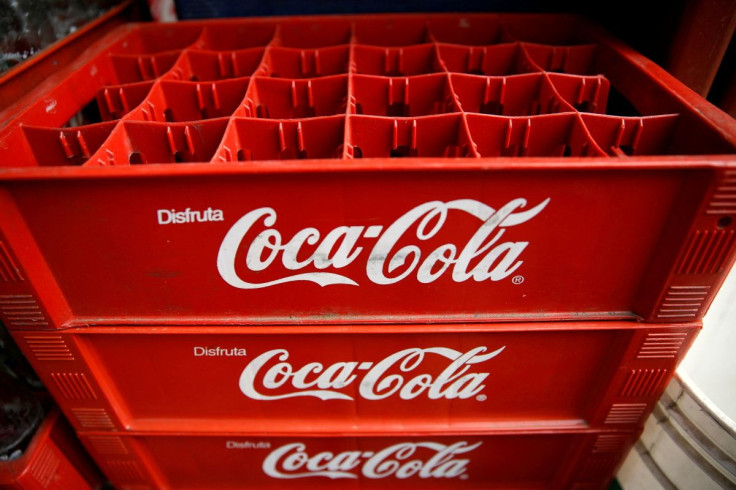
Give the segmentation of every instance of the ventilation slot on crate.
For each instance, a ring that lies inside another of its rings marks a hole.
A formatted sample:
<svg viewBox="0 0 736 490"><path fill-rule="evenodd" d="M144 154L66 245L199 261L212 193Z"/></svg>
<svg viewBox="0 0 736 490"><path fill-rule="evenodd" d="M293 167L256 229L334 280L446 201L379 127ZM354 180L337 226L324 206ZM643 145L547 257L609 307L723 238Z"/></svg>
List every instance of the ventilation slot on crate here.
<svg viewBox="0 0 736 490"><path fill-rule="evenodd" d="M215 159L218 162L230 162L260 160L285 160L341 158L343 150L344 116L332 116L294 121L282 121L251 119L235 119L231 124Z"/></svg>
<svg viewBox="0 0 736 490"><path fill-rule="evenodd" d="M687 333L674 332L672 333L649 333L646 337L641 347L637 356L638 359L674 359L680 353L682 346L687 338Z"/></svg>
<svg viewBox="0 0 736 490"><path fill-rule="evenodd" d="M439 55L446 69L451 72L488 76L502 76L541 71L531 64L518 43L510 43L490 46L464 47L466 46L439 45Z"/></svg>
<svg viewBox="0 0 736 490"><path fill-rule="evenodd" d="M247 93L242 107L236 111L235 116L252 117L270 119L294 119L344 114L346 109L347 89L347 76L336 76L304 80L288 80L261 78L254 79Z"/></svg>
<svg viewBox="0 0 736 490"><path fill-rule="evenodd" d="M604 421L604 424L614 425L619 424L637 424L642 417L648 405L644 403L629 403L631 404L622 403L612 405Z"/></svg>
<svg viewBox="0 0 736 490"><path fill-rule="evenodd" d="M350 146L347 153L354 158L438 157L475 157L467 129L461 116L449 114L422 118L395 119L366 116L350 116L348 121Z"/></svg>
<svg viewBox="0 0 736 490"><path fill-rule="evenodd" d="M733 247L736 233L732 230L696 230L690 236L685 246L686 252L682 258L677 270L679 274L714 274L719 272L725 267L729 252Z"/></svg>
<svg viewBox="0 0 736 490"><path fill-rule="evenodd" d="M66 373L50 373L51 378L55 383L61 393L66 399L73 400L94 400L98 397L84 373L64 372Z"/></svg>
<svg viewBox="0 0 736 490"><path fill-rule="evenodd" d="M560 98L546 77L541 74L530 74L505 77L485 77L457 74L452 74L452 85L461 107L464 112L511 116L523 116L574 111L573 107Z"/></svg>
<svg viewBox="0 0 736 490"><path fill-rule="evenodd" d="M89 436L87 439L89 443L93 448L94 452L101 455L126 455L130 453L122 438L117 436Z"/></svg>
<svg viewBox="0 0 736 490"><path fill-rule="evenodd" d="M71 351L62 337L55 335L44 336L34 335L25 335L24 340L30 351L38 361L74 361L75 358Z"/></svg>
<svg viewBox="0 0 736 490"><path fill-rule="evenodd" d="M668 374L668 369L638 369L630 371L622 388L620 394L621 397L646 397L654 395L664 388L663 383Z"/></svg>
<svg viewBox="0 0 736 490"><path fill-rule="evenodd" d="M0 240L0 280L4 282L19 282L24 281L24 275L18 263L13 258L4 242Z"/></svg>
<svg viewBox="0 0 736 490"><path fill-rule="evenodd" d="M99 429L110 429L114 428L113 422L106 410L102 408L72 408L71 411L81 428L90 430Z"/></svg>
<svg viewBox="0 0 736 490"><path fill-rule="evenodd" d="M53 480L62 461L51 445L45 445L40 450L30 465L29 471L32 476L40 486L39 488L49 488Z"/></svg>
<svg viewBox="0 0 736 490"><path fill-rule="evenodd" d="M669 288L667 293L658 309L657 314L657 319L681 319L696 318L705 301L709 296L710 286L674 286Z"/></svg>
<svg viewBox="0 0 736 490"><path fill-rule="evenodd" d="M23 327L21 328L34 327L44 328L48 327L48 323L36 300L30 295L0 295L0 314L3 316L5 325L9 327Z"/></svg>
<svg viewBox="0 0 736 490"><path fill-rule="evenodd" d="M729 214L736 214L736 171L725 171L723 178L716 188L708 205L707 213L716 215ZM724 227L728 226L733 222L729 216L727 220L719 221L719 226Z"/></svg>
<svg viewBox="0 0 736 490"><path fill-rule="evenodd" d="M447 76L443 74L400 78L384 78L355 75L352 79L352 92L354 99L354 112L360 114L395 117L410 117L457 112L454 96L448 82Z"/></svg>
<svg viewBox="0 0 736 490"><path fill-rule="evenodd" d="M348 46L336 46L327 48L313 49L304 49L272 47L267 50L262 67L258 70L257 75L275 78L287 78L292 79L313 78L347 73L350 50Z"/></svg>
<svg viewBox="0 0 736 490"><path fill-rule="evenodd" d="M499 157L538 156L553 157L576 156L601 156L605 155L592 140L578 117L573 114L556 114L511 118L496 116L468 114L467 119L472 139L477 146L477 151L481 157Z"/></svg>

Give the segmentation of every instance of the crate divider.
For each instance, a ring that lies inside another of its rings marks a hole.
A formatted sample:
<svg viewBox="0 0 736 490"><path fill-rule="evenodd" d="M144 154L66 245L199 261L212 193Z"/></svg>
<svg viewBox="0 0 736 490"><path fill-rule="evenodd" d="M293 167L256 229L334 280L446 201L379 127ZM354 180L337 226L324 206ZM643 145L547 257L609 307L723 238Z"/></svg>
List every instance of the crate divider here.
<svg viewBox="0 0 736 490"><path fill-rule="evenodd" d="M347 73L350 45L340 45L321 48L310 49L288 48L275 46L267 48L263 62L256 72L257 76L294 79L313 78Z"/></svg>
<svg viewBox="0 0 736 490"><path fill-rule="evenodd" d="M477 158L476 152L466 124L461 114L444 114L440 115L406 118L394 118L358 115L348 115L346 133L346 157L355 159L364 158L440 157L450 157Z"/></svg>
<svg viewBox="0 0 736 490"><path fill-rule="evenodd" d="M218 147L228 123L228 117L202 121L179 123L169 123L130 121L121 121L105 143L88 161L86 165L93 166L104 166L209 162Z"/></svg>
<svg viewBox="0 0 736 490"><path fill-rule="evenodd" d="M176 63L183 51L170 51L161 53L147 55L143 54L138 55L122 54L111 54L110 58L114 71L117 84L125 84L153 80L165 75Z"/></svg>
<svg viewBox="0 0 736 490"><path fill-rule="evenodd" d="M575 111L605 114L607 109L607 104L610 88L610 82L603 75L587 76L552 73L545 73L545 77L549 80L555 90L566 102L572 106Z"/></svg>
<svg viewBox="0 0 736 490"><path fill-rule="evenodd" d="M233 118L213 159L214 163L242 162L268 160L338 159L342 157L343 153L345 118L344 114L298 120L285 120L242 118Z"/></svg>
<svg viewBox="0 0 736 490"><path fill-rule="evenodd" d="M352 92L354 104L351 105L351 113L392 117L411 117L456 112L460 110L455 95L450 85L448 76L443 73L400 78L363 75L355 75L351 77Z"/></svg>
<svg viewBox="0 0 736 490"><path fill-rule="evenodd" d="M67 128L50 128L31 126L23 126L23 134L29 149L30 157L40 166L54 166L81 165L88 161L110 136L114 129L118 125L118 121L109 121L90 125Z"/></svg>
<svg viewBox="0 0 736 490"><path fill-rule="evenodd" d="M353 56L351 66L351 73L397 77L417 75L446 71L438 53L436 44L431 43L404 47L380 47L357 45L353 46Z"/></svg>
<svg viewBox="0 0 736 490"><path fill-rule="evenodd" d="M608 154L617 157L626 157L638 155L644 155L667 154L675 125L678 120L679 115L675 114L654 116L636 117L620 117L607 115L589 114L581 114L580 116L586 127L600 148Z"/></svg>
<svg viewBox="0 0 736 490"><path fill-rule="evenodd" d="M575 112L574 108L561 97L547 78L543 73L531 73L499 77L487 77L475 75L457 74L451 74L452 87L456 94L461 108L464 112L510 116L523 116L563 112Z"/></svg>
<svg viewBox="0 0 736 490"><path fill-rule="evenodd" d="M464 46L448 44L438 44L439 55L447 71L455 73L461 73L490 76L501 76L542 71L531 62L519 43L504 43L487 46Z"/></svg>
<svg viewBox="0 0 736 490"><path fill-rule="evenodd" d="M590 156L606 156L605 152L600 149L577 114L565 113L567 114L551 114L523 117L509 117L474 114L465 114L472 139L476 146L478 154L482 157L539 157Z"/></svg>
<svg viewBox="0 0 736 490"><path fill-rule="evenodd" d="M541 71L583 75L595 75L595 55L597 46L594 44L585 44L566 46L545 45L530 43L521 43L522 49L532 64L536 66Z"/></svg>
<svg viewBox="0 0 736 490"><path fill-rule="evenodd" d="M310 79L277 79L257 77L253 78L242 105L235 113L235 117L250 117L270 119L294 119L344 114L346 110L348 77L344 74L335 76Z"/></svg>
<svg viewBox="0 0 736 490"><path fill-rule="evenodd" d="M161 122L181 122L224 117L229 117L240 104L244 97L249 84L250 78L239 78L213 82L193 82L159 81L140 105L126 115L125 120L131 120Z"/></svg>
<svg viewBox="0 0 736 490"><path fill-rule="evenodd" d="M186 52L163 78L172 80L189 81L215 81L236 78L249 77L256 71L261 63L264 52L263 46L235 51L227 52L197 51L191 50Z"/></svg>
<svg viewBox="0 0 736 490"><path fill-rule="evenodd" d="M99 89L95 97L97 105L102 121L107 121L120 119L141 104L151 91L155 81L145 81L142 82L112 86L106 86Z"/></svg>

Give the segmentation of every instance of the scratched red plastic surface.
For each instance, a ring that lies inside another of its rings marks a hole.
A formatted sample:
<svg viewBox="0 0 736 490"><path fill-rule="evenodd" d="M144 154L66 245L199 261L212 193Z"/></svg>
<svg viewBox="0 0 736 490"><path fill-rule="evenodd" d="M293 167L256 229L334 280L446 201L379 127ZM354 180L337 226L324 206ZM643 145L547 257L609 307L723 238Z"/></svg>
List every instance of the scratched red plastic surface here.
<svg viewBox="0 0 736 490"><path fill-rule="evenodd" d="M627 322L552 322L529 324L363 327L170 327L84 328L53 332L14 332L16 340L78 430L196 431L229 430L276 434L300 429L312 432L366 431L366 427L430 429L440 425L462 431L523 426L542 430L596 426L615 428L637 428L657 401L699 329L700 325L632 325Z"/></svg>
<svg viewBox="0 0 736 490"><path fill-rule="evenodd" d="M245 488L350 489L377 488L486 489L490 488L529 489L606 488L621 456L636 439L638 432L562 431L551 433L519 433L453 435L440 432L422 435L410 434L378 434L368 437L312 437L296 434L285 437L263 436L237 433L200 436L182 435L130 435L126 434L82 435L82 440L94 455L116 488ZM119 450L115 455L110 450L111 446Z"/></svg>
<svg viewBox="0 0 736 490"><path fill-rule="evenodd" d="M736 123L647 60L578 18L540 15L415 14L208 21L157 26L132 24L115 32L7 114L0 135L0 316L11 329L54 329L77 325L184 324L460 322L529 319L641 319L660 322L700 320L735 258Z"/></svg>
<svg viewBox="0 0 736 490"><path fill-rule="evenodd" d="M57 409L52 409L40 426L21 456L14 460L0 461L0 487L4 489L31 490L54 489L75 489L84 490L101 488L104 480L99 471L77 439L74 433Z"/></svg>

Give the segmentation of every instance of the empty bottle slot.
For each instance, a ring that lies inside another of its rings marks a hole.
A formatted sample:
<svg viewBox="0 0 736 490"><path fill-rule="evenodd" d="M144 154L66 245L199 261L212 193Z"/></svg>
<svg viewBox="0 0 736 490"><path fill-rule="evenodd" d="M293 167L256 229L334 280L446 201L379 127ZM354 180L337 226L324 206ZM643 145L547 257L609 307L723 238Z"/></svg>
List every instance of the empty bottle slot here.
<svg viewBox="0 0 736 490"><path fill-rule="evenodd" d="M350 116L348 120L349 136L348 156L354 158L443 157L475 157L466 126L460 114L449 114L444 115L415 118L396 119L367 116Z"/></svg>
<svg viewBox="0 0 736 490"><path fill-rule="evenodd" d="M245 97L243 105L235 114L236 116L271 119L290 119L332 115L345 113L346 109L347 89L347 75L310 79L290 80L282 79L254 78Z"/></svg>
<svg viewBox="0 0 736 490"><path fill-rule="evenodd" d="M642 115L636 107L619 91L614 86L610 86L606 112L612 115L628 117L638 117Z"/></svg>
<svg viewBox="0 0 736 490"><path fill-rule="evenodd" d="M156 85L144 102L129 114L126 119L131 120L162 122L178 122L227 117L231 115L243 99L249 82L249 78L241 78L216 82L185 82L163 81Z"/></svg>
<svg viewBox="0 0 736 490"><path fill-rule="evenodd" d="M429 24L430 33L433 40L437 42L470 46L483 46L506 42L510 40L505 34L496 15L461 15L459 16L446 16L430 19Z"/></svg>
<svg viewBox="0 0 736 490"><path fill-rule="evenodd" d="M352 79L352 93L354 101L353 112L357 114L362 114L395 117L408 117L457 112L454 96L449 86L448 79L445 74L435 74L401 78L390 78L355 75Z"/></svg>
<svg viewBox="0 0 736 490"><path fill-rule="evenodd" d="M117 122L106 122L97 124L72 128L43 128L31 126L24 126L22 130L36 164L42 166L67 166L80 165L86 162L108 138L115 127Z"/></svg>
<svg viewBox="0 0 736 490"><path fill-rule="evenodd" d="M357 21L354 28L355 34L355 42L364 45L393 47L406 46L426 43L431 41L426 21L419 18L399 18L369 19L371 18Z"/></svg>
<svg viewBox="0 0 736 490"><path fill-rule="evenodd" d="M668 154L674 128L678 119L678 115L669 115L642 117L619 117L589 114L582 114L581 116L588 130L600 148L610 155L622 157L638 155L659 155Z"/></svg>
<svg viewBox="0 0 736 490"><path fill-rule="evenodd" d="M549 73L545 75L550 80L556 91L562 98L576 110L581 112L600 113L605 113L610 88L610 84L606 78L601 75L593 76L583 76Z"/></svg>
<svg viewBox="0 0 736 490"><path fill-rule="evenodd" d="M193 123L167 124L130 121L122 122L96 155L89 161L87 165L123 165L209 162L214 154L222 139L228 120L223 118Z"/></svg>
<svg viewBox="0 0 736 490"><path fill-rule="evenodd" d="M591 74L596 74L595 55L596 45L591 44L572 46L551 46L535 44L523 44L523 49L531 61L541 69L545 71L582 75Z"/></svg>
<svg viewBox="0 0 736 490"><path fill-rule="evenodd" d="M349 46L336 46L318 49L304 49L272 47L267 50L261 70L259 70L258 75L280 78L311 78L348 73L349 51Z"/></svg>
<svg viewBox="0 0 736 490"><path fill-rule="evenodd" d="M484 77L460 74L452 74L452 81L453 88L458 97L461 108L465 112L512 116L521 116L574 111L573 107L560 98L547 78L541 73L501 77Z"/></svg>
<svg viewBox="0 0 736 490"><path fill-rule="evenodd" d="M202 33L202 27L194 24L156 23L147 25L140 25L123 39L115 43L110 49L110 53L131 54L152 54L184 49L195 43Z"/></svg>
<svg viewBox="0 0 736 490"><path fill-rule="evenodd" d="M167 79L187 81L211 81L247 77L251 76L258 67L263 56L264 48L253 48L230 52L207 52L189 51L185 53L167 75Z"/></svg>
<svg viewBox="0 0 736 490"><path fill-rule="evenodd" d="M391 48L384 48L358 45L354 47L354 59L355 69L358 74L365 74L398 77L432 73L444 71L437 55L435 44L426 44L407 47Z"/></svg>
<svg viewBox="0 0 736 490"><path fill-rule="evenodd" d="M348 44L351 39L351 27L350 22L339 19L329 19L321 18L318 20L284 22L280 25L277 34L275 44L286 47L305 48L316 48Z"/></svg>
<svg viewBox="0 0 736 490"><path fill-rule="evenodd" d="M122 84L133 83L155 79L163 75L172 68L180 55L179 51L174 51L152 55L111 55L111 60L117 84Z"/></svg>
<svg viewBox="0 0 736 490"><path fill-rule="evenodd" d="M605 156L604 152L599 149L591 137L577 114L552 114L528 117L508 117L467 114L467 120L472 138L476 145L476 149L481 157L553 157L576 156Z"/></svg>
<svg viewBox="0 0 736 490"><path fill-rule="evenodd" d="M226 23L209 26L204 29L200 37L192 47L196 49L215 51L230 51L239 50L256 47L263 47L270 43L275 33L275 24L271 23L253 23Z"/></svg>
<svg viewBox="0 0 736 490"><path fill-rule="evenodd" d="M106 121L119 119L138 106L146 97L155 83L152 81L129 84L103 87L97 93L95 99L98 112L102 121Z"/></svg>
<svg viewBox="0 0 736 490"><path fill-rule="evenodd" d="M523 73L536 72L541 71L531 64L519 44L512 43L487 46L475 46L439 45L440 56L447 70L451 72L490 76L502 76Z"/></svg>
<svg viewBox="0 0 736 490"><path fill-rule="evenodd" d="M341 158L343 150L344 116L333 116L297 121L285 121L246 119L234 119L230 125L220 148L215 158L214 162L227 162L263 160L328 159Z"/></svg>

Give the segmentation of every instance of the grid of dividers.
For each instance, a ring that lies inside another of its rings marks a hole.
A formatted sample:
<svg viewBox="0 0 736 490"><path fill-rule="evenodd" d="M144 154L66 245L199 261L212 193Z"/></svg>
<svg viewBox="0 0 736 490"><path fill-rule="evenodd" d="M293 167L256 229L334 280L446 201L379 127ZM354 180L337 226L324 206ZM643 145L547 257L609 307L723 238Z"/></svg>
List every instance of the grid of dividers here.
<svg viewBox="0 0 736 490"><path fill-rule="evenodd" d="M612 88L597 60L595 44L540 44L517 39L505 26L481 16L474 18L440 16L435 18L341 19L310 21L251 21L175 26L175 35L165 35L151 26L138 26L97 60L104 75L93 101L99 122L59 128L24 126L22 130L35 159L30 165L117 165L207 162L218 164L264 160L342 159L417 157L446 158L604 156L665 155L678 114L632 115L626 104L609 104Z"/></svg>

